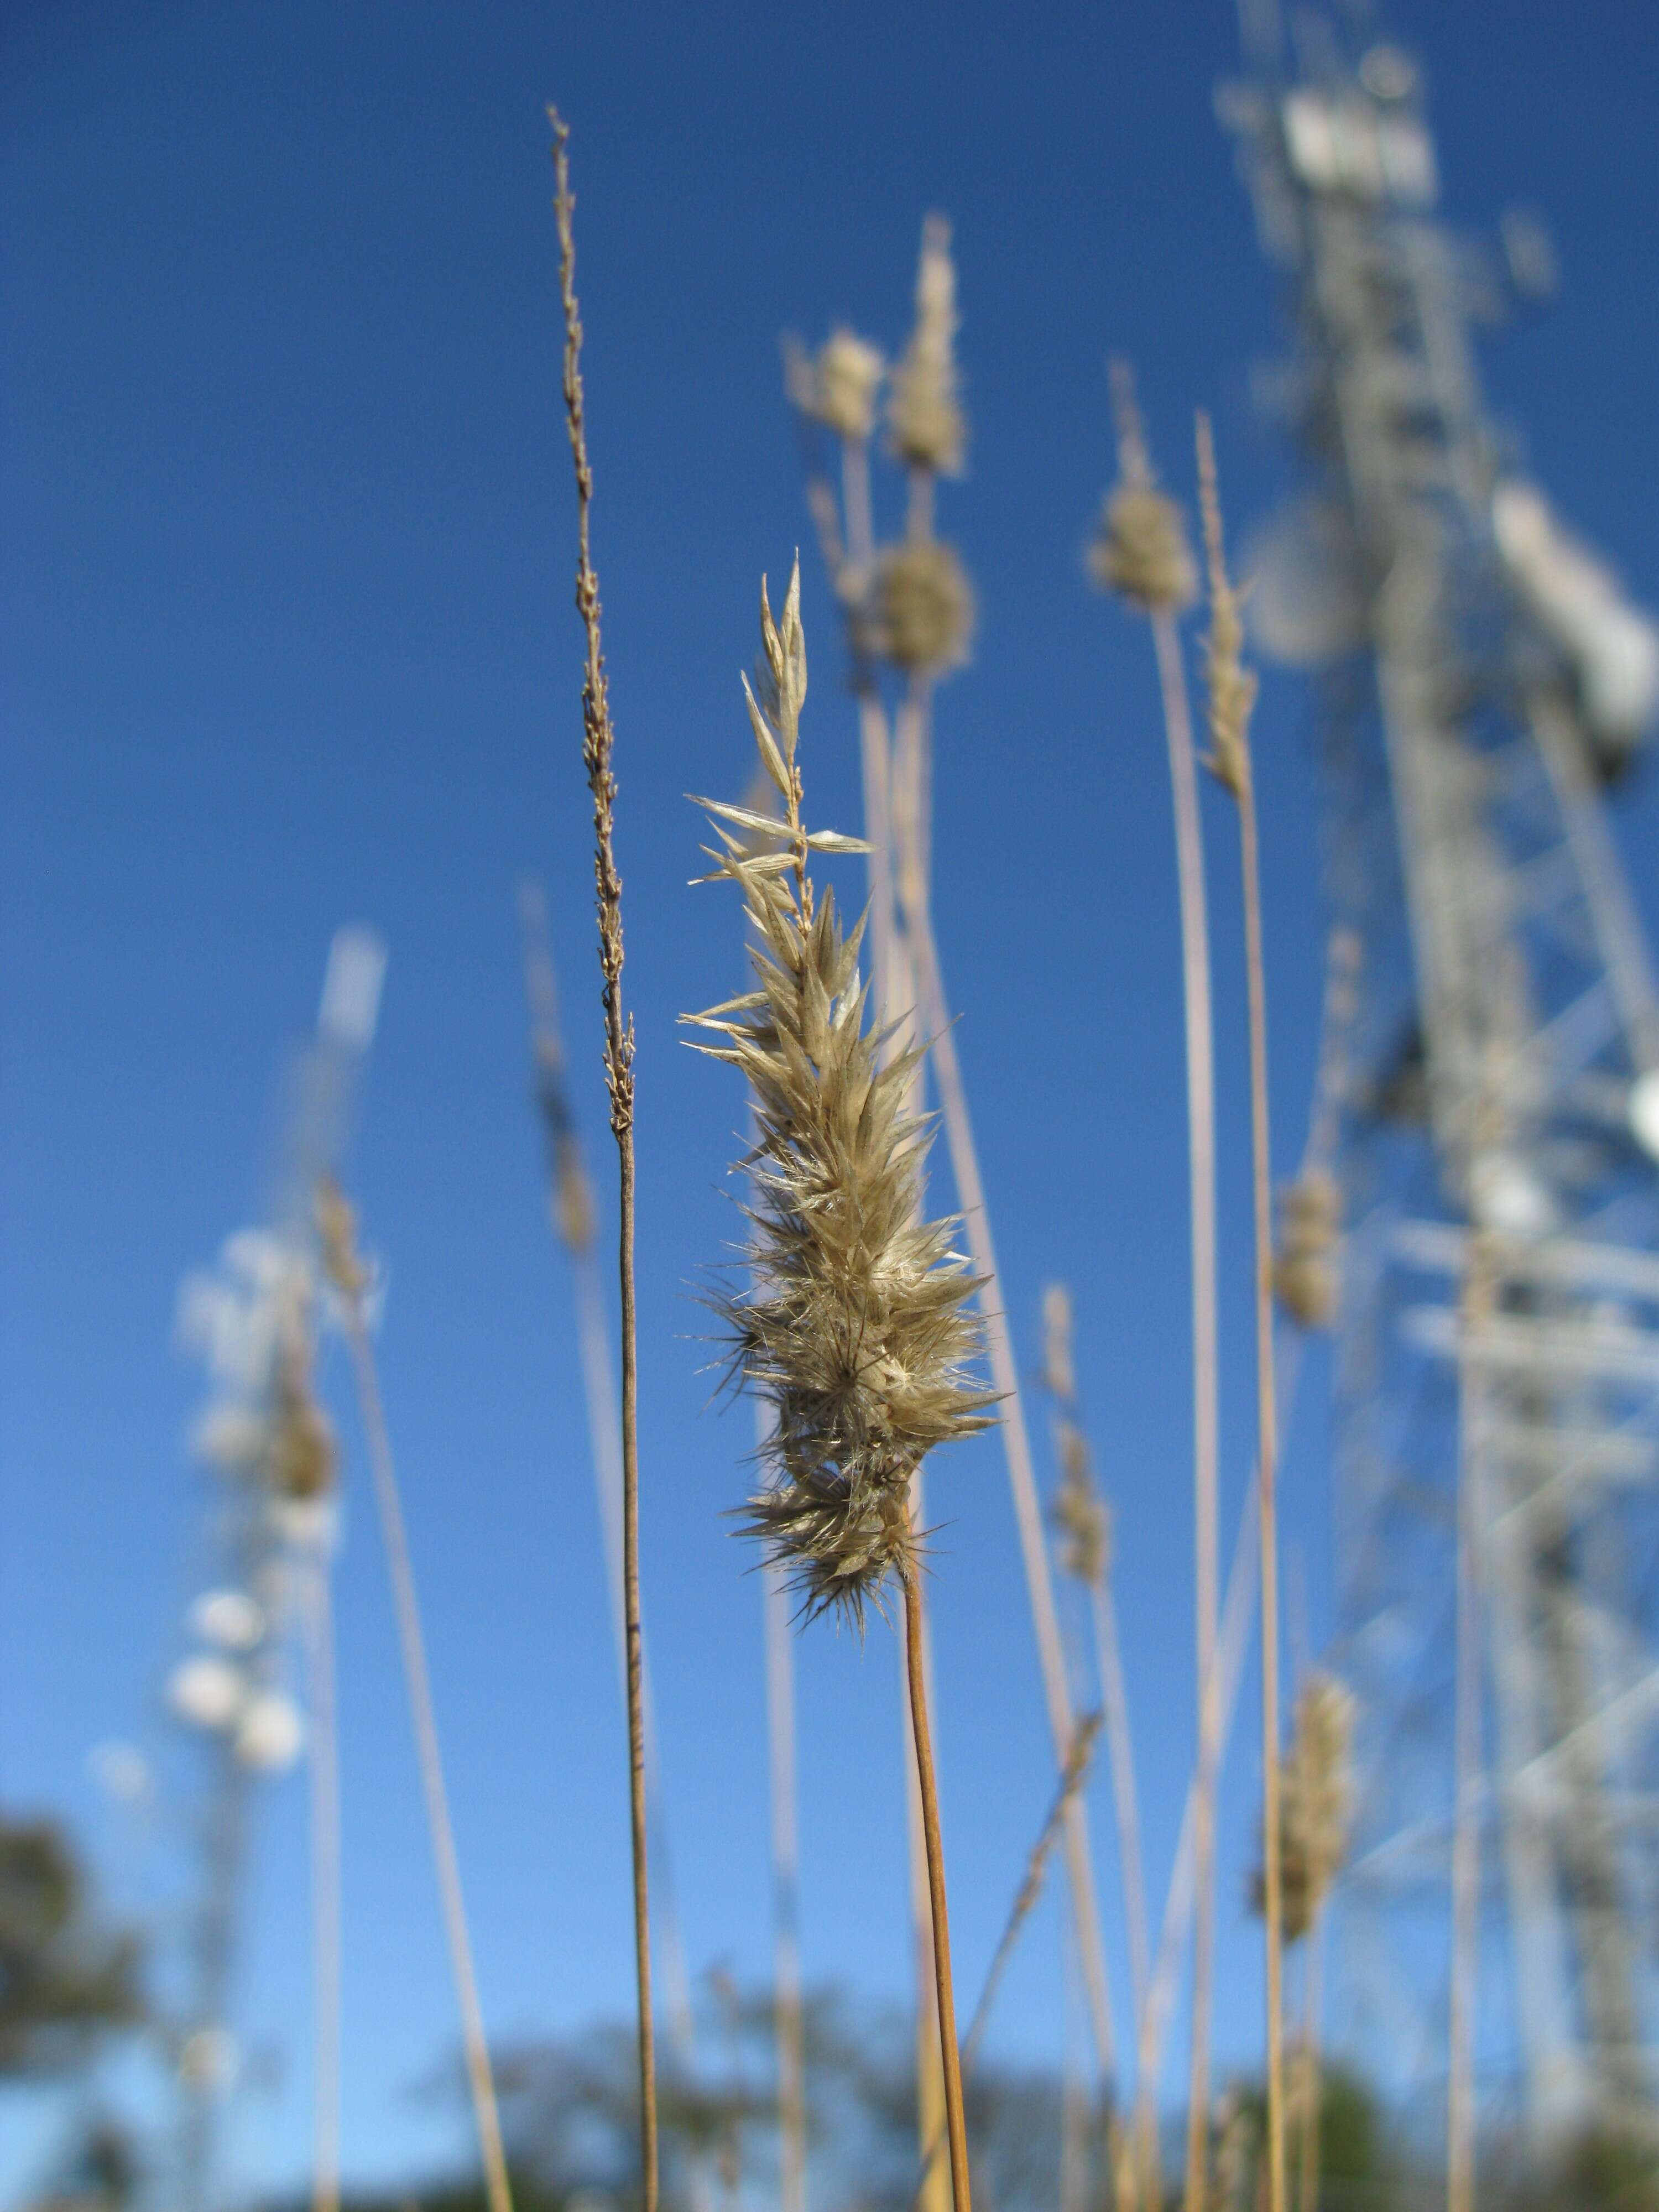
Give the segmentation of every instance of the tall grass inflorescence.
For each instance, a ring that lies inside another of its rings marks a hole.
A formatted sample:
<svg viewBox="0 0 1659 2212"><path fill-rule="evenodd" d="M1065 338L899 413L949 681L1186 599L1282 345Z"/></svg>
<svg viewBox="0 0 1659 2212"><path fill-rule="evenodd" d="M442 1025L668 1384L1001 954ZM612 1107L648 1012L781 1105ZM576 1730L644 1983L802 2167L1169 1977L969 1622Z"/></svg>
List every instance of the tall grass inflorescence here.
<svg viewBox="0 0 1659 2212"><path fill-rule="evenodd" d="M638 1545L637 1342L635 1261L634 1033L622 1010L622 884L614 854L614 739L603 652L599 592L589 548L592 476L586 443L584 397L580 363L582 329L574 284L574 197L569 184L567 125L550 109L554 141L561 290L565 332L562 392L575 477L578 514L577 606L583 623L586 653L582 702L584 764L593 805L596 885L605 1033L604 1060L612 1130L618 1151L624 1625L644 2212L658 2212L659 2164L654 2033L652 2005L647 1821L646 1743Z"/></svg>
<svg viewBox="0 0 1659 2212"><path fill-rule="evenodd" d="M920 1557L909 1504L910 1478L933 1448L985 1429L992 1400L973 1371L981 1334L969 1305L977 1285L952 1244L952 1223L924 1219L920 1201L928 1131L906 1105L915 1054L884 1060L882 1030L867 1024L868 988L858 973L863 923L844 935L830 892L819 898L807 868L811 854L862 853L862 841L805 827L797 746L807 677L798 563L778 622L762 588L761 623L772 715L744 689L760 763L784 801L784 823L750 809L702 799L715 826L714 876L738 885L756 939L750 954L757 989L688 1020L721 1040L696 1048L735 1066L750 1085L757 1143L743 1166L751 1182L747 1282L714 1297L731 1334L733 1371L774 1416L763 1453L772 1477L750 1501L744 1524L799 1595L805 1617L832 1611L860 1626L894 1582L902 1589L907 1671L925 1832L952 2183L957 2212L969 2212L969 2195L943 1866L921 1655ZM781 830L782 850L756 851L754 836Z"/></svg>

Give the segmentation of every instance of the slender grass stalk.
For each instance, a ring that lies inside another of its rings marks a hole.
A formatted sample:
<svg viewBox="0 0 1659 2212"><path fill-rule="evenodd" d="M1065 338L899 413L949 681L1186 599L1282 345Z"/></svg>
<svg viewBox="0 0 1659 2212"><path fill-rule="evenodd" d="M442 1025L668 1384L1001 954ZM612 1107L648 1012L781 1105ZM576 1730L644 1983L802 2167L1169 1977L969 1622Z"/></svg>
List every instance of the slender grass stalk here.
<svg viewBox="0 0 1659 2212"><path fill-rule="evenodd" d="M603 653L599 591L589 548L592 477L586 447L580 359L582 330L574 283L574 197L569 184L567 125L550 109L554 140L561 291L565 330L562 389L574 470L578 511L577 605L586 641L583 692L584 763L594 806L596 886L605 1035L605 1068L619 1167L619 1260L623 1518L623 1583L641 2118L643 2212L657 2212L659 2184L654 2030L652 2007L645 1737L638 1537L637 1344L635 1258L634 1032L622 1009L622 884L614 855L614 739Z"/></svg>
<svg viewBox="0 0 1659 2212"><path fill-rule="evenodd" d="M799 1839L797 1811L794 1670L787 1587L780 1572L769 1564L763 1569L766 1680L770 1776L775 1978L775 2031L778 2083L781 2212L805 2212L807 2192L805 2045L799 1926Z"/></svg>
<svg viewBox="0 0 1659 2212"><path fill-rule="evenodd" d="M904 1577L905 1655L932 1911L933 1961L952 2192L956 2212L971 2212L971 2195L960 2054L957 2037L943 1848L929 1728L924 1664L919 1565L913 1558Z"/></svg>
<svg viewBox="0 0 1659 2212"><path fill-rule="evenodd" d="M1114 1549L1114 1516L1096 1481L1092 1456L1082 1424L1073 1340L1073 1316L1070 1291L1063 1283L1051 1283L1043 1291L1043 1382L1054 1403L1054 1448L1061 1478L1050 1508L1062 1570L1081 1584L1088 1597L1110 1763L1118 1841L1119 1878L1130 1963L1133 2014L1137 2022L1146 2015L1150 1963L1148 1920L1133 1736L1111 1581ZM1126 2143L1136 2172L1120 2174L1120 2196L1133 2190L1142 2203L1158 2203L1156 2108L1150 2083L1137 2076L1134 2119Z"/></svg>
<svg viewBox="0 0 1659 2212"><path fill-rule="evenodd" d="M337 1188L325 1182L319 1189L318 1212L326 1271L337 1296L353 1370L357 1404L391 1581L402 1662L462 2032L464 2057L483 2166L489 2212L513 2212L495 2087L449 1808L424 1638L403 1507L366 1304L368 1276L356 1251L354 1215Z"/></svg>
<svg viewBox="0 0 1659 2212"><path fill-rule="evenodd" d="M918 2148L922 2157L922 2178L916 2212L950 2212L951 2191L948 2163L937 2156L946 2139L946 2100L945 2063L937 1990L937 1965L925 1823L908 1665L900 1670L900 1689L906 1788L907 1839L916 1996L914 2028ZM932 1640L923 1593L919 1593L923 1684L930 1712L934 1707ZM919 1469L909 1484L908 1507L913 1527L925 1526L924 1489ZM920 1109L912 1092L913 1110Z"/></svg>
<svg viewBox="0 0 1659 2212"><path fill-rule="evenodd" d="M1032 1458L1021 1377L999 1290L1000 1276L969 1111L949 1017L928 908L905 915L917 965L923 1021L931 1039L930 1060L937 1083L948 1151L975 1272L981 1284L981 1303L992 1377L1002 1409L1001 1430L1055 1755L1064 1764L1075 1725ZM1105 2075L1115 2069L1115 2051L1097 1899L1083 1803L1074 1796L1066 1808L1065 1831L1066 1863L1081 1939L1081 1960L1097 2060Z"/></svg>
<svg viewBox="0 0 1659 2212"><path fill-rule="evenodd" d="M1451 1893L1452 1930L1447 2137L1447 2212L1474 2212L1475 2181L1474 2071L1480 1866L1477 1796L1480 1766L1480 1630L1475 1481L1482 1395L1479 1337L1491 1313L1494 1274L1489 1240L1475 1233L1463 1290L1459 1370L1459 1468L1455 1579L1455 1797Z"/></svg>
<svg viewBox="0 0 1659 2212"><path fill-rule="evenodd" d="M550 1219L569 1260L580 1368L620 1689L625 1701L627 1673L623 1533L623 1459L620 1413L598 1249L598 1214L565 1077L566 1057L560 1030L557 988L544 896L539 884L527 881L520 886L519 900L537 1106L546 1139ZM642 1640L641 1673L648 1811L655 1875L653 1911L664 1980L669 2036L689 2076L698 2068L696 2023L672 1881L668 1820L658 1752L649 1653ZM690 2187L694 2212L703 2212L708 2202L707 2158L700 2153L691 2160Z"/></svg>
<svg viewBox="0 0 1659 2212"><path fill-rule="evenodd" d="M1024 1927L1042 1893L1049 1859L1061 1831L1066 1809L1086 1778L1103 1716L1097 1711L1085 1716L1079 1723L1072 1751L1063 1766L1058 1788L1032 1849L984 1979L969 2027L961 2044L961 2071L964 2081L972 2076L1000 1986ZM940 2171L939 2154L946 2147L946 2129L940 2124L929 2139L915 2203L925 2203L931 2174Z"/></svg>
<svg viewBox="0 0 1659 2212"><path fill-rule="evenodd" d="M1188 1139L1194 1480L1195 1680L1198 1686L1198 1792L1194 1803L1194 1911L1184 2198L1187 2212L1206 2212L1210 2067L1216 1899L1214 1796L1218 1777L1215 1648L1218 1599L1218 1364L1213 1025L1202 828L1190 707L1177 621L1197 582L1178 507L1158 489L1126 362L1114 362L1111 374L1119 451L1120 484L1107 503L1093 564L1099 578L1146 614L1153 638L1171 786L1181 927Z"/></svg>
<svg viewBox="0 0 1659 2212"><path fill-rule="evenodd" d="M301 1585L309 1715L308 1766L313 1925L313 2212L340 2212L341 1950L341 1866L339 1768L334 1640L329 1565L329 1534L323 1532L306 1560Z"/></svg>
<svg viewBox="0 0 1659 2212"><path fill-rule="evenodd" d="M1239 659L1243 631L1236 595L1227 577L1212 434L1207 416L1200 413L1197 423L1197 458L1212 606L1206 667L1212 752L1206 763L1237 802L1239 827L1249 1038L1261 1549L1261 1713L1264 1784L1264 1897L1269 2212L1286 2212L1281 1854L1279 1728L1279 1680L1276 1481L1278 1437L1273 1338L1273 1260L1264 956L1262 944L1258 826L1249 728L1256 684Z"/></svg>
<svg viewBox="0 0 1659 2212"><path fill-rule="evenodd" d="M1215 1798L1218 1773L1215 1650L1218 1598L1218 1337L1212 1016L1204 861L1194 742L1184 667L1173 609L1166 605L1152 610L1151 623L1159 672L1176 825L1182 938L1188 1121L1193 1359L1195 1609L1200 1786L1194 1808L1194 1924L1185 2187L1187 2212L1206 2212L1216 1906Z"/></svg>
<svg viewBox="0 0 1659 2212"><path fill-rule="evenodd" d="M1026 1922L1041 1893L1048 1863L1063 1826L1066 1809L1086 1778L1103 1717L1099 1711L1085 1715L1077 1724L1073 1747L1063 1766L1060 1783L1028 1862L988 1971L962 2048L963 2074L972 2073L1002 1978Z"/></svg>
<svg viewBox="0 0 1659 2212"><path fill-rule="evenodd" d="M1163 2063L1164 2042L1175 1997L1176 1974L1194 1913L1196 1806L1206 1778L1196 1766L1188 1780L1173 1865L1152 1965L1147 2004L1138 2025L1137 2080L1150 2082L1154 2097ZM1224 1748L1230 1735L1240 1683L1246 1643L1255 1619L1259 1527L1255 1487L1253 1481L1234 1548L1214 1659L1219 1745Z"/></svg>

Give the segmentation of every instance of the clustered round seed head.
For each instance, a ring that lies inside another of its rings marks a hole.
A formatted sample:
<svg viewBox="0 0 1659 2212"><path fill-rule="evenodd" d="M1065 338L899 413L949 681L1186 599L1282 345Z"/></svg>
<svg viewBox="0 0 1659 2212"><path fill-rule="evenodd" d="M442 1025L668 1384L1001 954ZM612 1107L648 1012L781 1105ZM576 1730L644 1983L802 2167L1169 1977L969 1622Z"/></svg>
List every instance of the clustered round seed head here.
<svg viewBox="0 0 1659 2212"><path fill-rule="evenodd" d="M937 676L967 660L977 611L972 585L955 549L943 541L929 538L905 542L887 549L878 557L864 624L869 648L907 674Z"/></svg>
<svg viewBox="0 0 1659 2212"><path fill-rule="evenodd" d="M1285 1939L1293 1942L1306 1935L1316 1921L1346 1855L1353 1792L1351 1747L1356 1716L1352 1692L1330 1674L1311 1674L1298 1698L1291 1742L1280 1764L1280 1870ZM1256 1909L1261 1910L1264 1883L1259 1871L1255 1882Z"/></svg>
<svg viewBox="0 0 1659 2212"><path fill-rule="evenodd" d="M1090 573L1103 589L1112 591L1146 611L1178 611L1191 604L1197 592L1197 575L1179 504L1153 484L1123 481L1107 496L1088 556Z"/></svg>
<svg viewBox="0 0 1659 2212"><path fill-rule="evenodd" d="M717 875L738 883L757 941L750 950L757 989L690 1020L724 1040L699 1048L737 1067L750 1085L757 1141L742 1165L751 1179L748 1288L717 1294L714 1302L731 1330L733 1374L771 1406L775 1421L766 1449L772 1480L750 1500L744 1522L800 1594L808 1616L834 1608L859 1624L890 1577L915 1571L907 1498L911 1474L933 1448L986 1428L992 1399L969 1370L980 1350L980 1326L967 1304L978 1285L951 1245L953 1223L921 1218L921 1170L929 1139L925 1122L905 1109L917 1055L902 1053L881 1066L882 1035L866 1027L867 992L857 972L862 925L844 938L829 892L818 900L805 867L809 853L866 850L854 840L803 827L795 745L806 677L797 573L775 627L763 589L763 635L778 711L770 717L747 695L760 758L787 808L781 823L752 809L703 803L715 819Z"/></svg>
<svg viewBox="0 0 1659 2212"><path fill-rule="evenodd" d="M1335 1316L1340 1285L1339 1269L1342 1199L1337 1182L1328 1168L1310 1167L1282 1194L1279 1247L1274 1259L1273 1287L1281 1304L1299 1326L1310 1329L1328 1329Z"/></svg>
<svg viewBox="0 0 1659 2212"><path fill-rule="evenodd" d="M888 421L896 455L911 467L948 475L960 474L965 453L967 427L960 400L954 341L957 325L955 270L950 251L950 226L936 214L925 222L916 288L916 319L909 344L893 373Z"/></svg>
<svg viewBox="0 0 1659 2212"><path fill-rule="evenodd" d="M868 440L874 428L877 398L887 368L880 349L845 326L837 326L814 356L802 358L790 367L791 393L798 406L846 441Z"/></svg>

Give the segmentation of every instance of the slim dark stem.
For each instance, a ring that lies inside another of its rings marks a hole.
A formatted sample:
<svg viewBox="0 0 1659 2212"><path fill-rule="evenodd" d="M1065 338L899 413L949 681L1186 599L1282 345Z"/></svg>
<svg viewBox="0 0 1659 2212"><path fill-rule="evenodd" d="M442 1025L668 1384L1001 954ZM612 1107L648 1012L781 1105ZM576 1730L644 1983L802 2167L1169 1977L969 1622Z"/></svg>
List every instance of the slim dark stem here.
<svg viewBox="0 0 1659 2212"><path fill-rule="evenodd" d="M926 1697L922 1650L922 1613L919 1565L912 1559L904 1577L905 1643L908 1680L927 1869L947 2129L955 2212L972 2212L960 2057L956 2029L942 1842Z"/></svg>
<svg viewBox="0 0 1659 2212"><path fill-rule="evenodd" d="M575 475L578 507L577 606L585 628L586 662L582 698L584 762L594 810L596 887L605 1032L605 1064L611 1127L618 1149L624 1625L636 1966L643 2212L658 2212L659 2172L654 2043L651 1990L641 1626L639 1579L636 1342L635 1261L634 1035L631 1019L624 1022L620 989L623 957L620 879L612 846L617 783L611 766L614 741L602 647L599 592L589 549L592 476L586 450L580 359L582 330L574 285L574 198L569 186L567 127L550 108L554 140L561 289L565 327L562 388Z"/></svg>

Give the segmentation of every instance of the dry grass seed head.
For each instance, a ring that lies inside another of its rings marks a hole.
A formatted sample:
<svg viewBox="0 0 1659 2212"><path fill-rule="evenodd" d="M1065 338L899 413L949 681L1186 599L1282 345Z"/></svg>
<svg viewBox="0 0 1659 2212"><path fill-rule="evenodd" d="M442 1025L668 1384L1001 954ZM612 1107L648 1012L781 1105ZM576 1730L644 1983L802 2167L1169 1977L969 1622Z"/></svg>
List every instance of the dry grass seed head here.
<svg viewBox="0 0 1659 2212"><path fill-rule="evenodd" d="M860 841L805 827L796 750L806 679L797 567L776 624L762 585L762 641L777 699L774 717L744 689L760 762L786 804L785 850L756 850L755 838L780 828L756 810L704 801L717 837L715 875L738 884L755 937L750 955L757 988L690 1020L721 1041L697 1047L742 1073L750 1090L757 1140L742 1166L751 1180L747 1289L717 1293L714 1301L730 1331L733 1374L772 1406L775 1421L765 1450L772 1480L750 1501L744 1523L799 1592L807 1614L834 1608L858 1623L890 1578L915 1571L907 1497L911 1473L934 1447L986 1428L992 1399L969 1370L980 1350L980 1328L968 1304L977 1285L951 1244L952 1223L921 1218L921 1172L929 1131L904 1105L916 1054L900 1054L884 1068L857 964L863 924L843 936L831 892L818 899L806 867L809 854L863 851Z"/></svg>
<svg viewBox="0 0 1659 2212"><path fill-rule="evenodd" d="M1109 364L1118 444L1119 482L1103 501L1100 522L1088 553L1089 572L1101 588L1115 592L1144 611L1184 609L1196 596L1198 579L1179 505L1158 488L1134 395L1133 377L1127 363L1117 359Z"/></svg>
<svg viewBox="0 0 1659 2212"><path fill-rule="evenodd" d="M1212 751L1205 761L1213 775L1237 797L1243 794L1250 772L1249 728L1257 690L1257 678L1243 663L1243 627L1239 594L1228 578L1212 431L1206 414L1199 413L1196 433L1201 516L1208 575L1211 623L1206 643L1206 674Z"/></svg>
<svg viewBox="0 0 1659 2212"><path fill-rule="evenodd" d="M1291 1746L1281 1761L1280 1848L1285 1936L1287 1942L1300 1940L1312 1927L1346 1856L1354 1790L1351 1753L1355 1714L1353 1694L1333 1676L1318 1672L1310 1676L1297 1700ZM1261 1910L1262 1886L1259 1872L1255 1882L1256 1910Z"/></svg>
<svg viewBox="0 0 1659 2212"><path fill-rule="evenodd" d="M1334 1317L1340 1291L1339 1263L1341 1228L1341 1201L1339 1184L1328 1169L1316 1165L1308 1167L1280 1195L1280 1240L1274 1261L1274 1290L1281 1304L1301 1328L1314 1329L1328 1328Z"/></svg>
<svg viewBox="0 0 1659 2212"><path fill-rule="evenodd" d="M888 418L896 455L910 466L945 475L960 474L964 460L967 427L959 397L959 377L955 358L955 336L957 326L955 270L950 250L951 228L944 217L934 213L924 223L916 289L916 319L910 341L893 374Z"/></svg>
<svg viewBox="0 0 1659 2212"><path fill-rule="evenodd" d="M1044 1286L1042 1304L1044 1350L1043 1385L1062 1405L1075 1402L1077 1392L1073 1346L1073 1301L1068 1285L1057 1280Z"/></svg>
<svg viewBox="0 0 1659 2212"><path fill-rule="evenodd" d="M821 422L838 436L851 442L868 440L874 428L878 397L886 373L886 363L880 349L845 326L837 326L814 356L793 346L787 356L786 375L791 400L804 413Z"/></svg>
<svg viewBox="0 0 1659 2212"><path fill-rule="evenodd" d="M977 611L971 582L955 550L948 543L931 538L905 542L885 550L878 559L866 618L869 647L907 675L936 677L968 660Z"/></svg>

